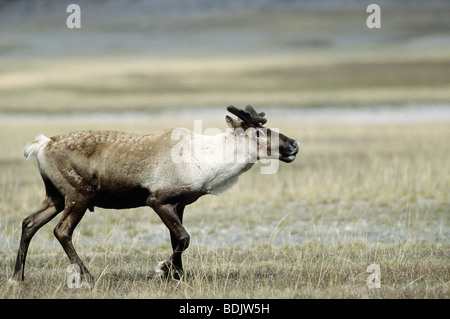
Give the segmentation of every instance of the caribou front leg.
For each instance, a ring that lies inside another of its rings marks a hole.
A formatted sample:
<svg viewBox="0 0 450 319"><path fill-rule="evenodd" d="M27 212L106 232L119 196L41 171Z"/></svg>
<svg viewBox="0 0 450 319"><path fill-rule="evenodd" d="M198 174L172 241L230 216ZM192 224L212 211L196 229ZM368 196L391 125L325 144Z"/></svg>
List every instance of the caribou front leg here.
<svg viewBox="0 0 450 319"><path fill-rule="evenodd" d="M187 249L189 245L190 237L182 224L182 218L184 206L176 204L164 204L152 206L155 211L160 217L170 232L173 254L168 260L160 262L156 268L156 271L159 276L166 278L172 275L174 279L180 280L183 275L182 256L183 251Z"/></svg>

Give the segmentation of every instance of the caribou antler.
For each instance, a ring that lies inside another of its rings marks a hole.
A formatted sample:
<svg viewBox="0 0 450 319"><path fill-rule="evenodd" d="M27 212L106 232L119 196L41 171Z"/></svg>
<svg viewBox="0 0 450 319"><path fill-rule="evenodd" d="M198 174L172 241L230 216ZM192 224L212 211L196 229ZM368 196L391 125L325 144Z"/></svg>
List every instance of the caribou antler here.
<svg viewBox="0 0 450 319"><path fill-rule="evenodd" d="M252 127L255 127L263 125L268 121L265 117L264 119L265 114L264 112L258 113L255 110L251 105L247 105L245 109L245 110L237 108L230 104L227 108L228 111L235 115L242 120L248 125Z"/></svg>

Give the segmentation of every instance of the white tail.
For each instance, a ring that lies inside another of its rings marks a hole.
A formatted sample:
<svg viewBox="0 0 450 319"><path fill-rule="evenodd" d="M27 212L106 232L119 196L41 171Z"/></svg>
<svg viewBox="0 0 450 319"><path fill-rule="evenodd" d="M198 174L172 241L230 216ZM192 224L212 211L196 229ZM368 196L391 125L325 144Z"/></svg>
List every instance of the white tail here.
<svg viewBox="0 0 450 319"><path fill-rule="evenodd" d="M38 151L47 144L50 140L49 138L41 134L37 136L36 136L34 141L29 142L25 147L23 151L24 151L24 156L28 159L32 156L37 154Z"/></svg>

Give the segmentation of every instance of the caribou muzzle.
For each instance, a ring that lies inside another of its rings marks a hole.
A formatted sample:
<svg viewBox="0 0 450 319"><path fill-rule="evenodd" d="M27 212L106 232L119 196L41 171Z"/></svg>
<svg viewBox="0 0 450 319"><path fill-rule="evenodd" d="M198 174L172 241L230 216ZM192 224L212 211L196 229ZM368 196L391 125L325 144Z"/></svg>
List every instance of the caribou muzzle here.
<svg viewBox="0 0 450 319"><path fill-rule="evenodd" d="M295 160L296 156L298 153L300 148L297 140L290 140L284 148L280 149L280 160L284 162L289 163Z"/></svg>

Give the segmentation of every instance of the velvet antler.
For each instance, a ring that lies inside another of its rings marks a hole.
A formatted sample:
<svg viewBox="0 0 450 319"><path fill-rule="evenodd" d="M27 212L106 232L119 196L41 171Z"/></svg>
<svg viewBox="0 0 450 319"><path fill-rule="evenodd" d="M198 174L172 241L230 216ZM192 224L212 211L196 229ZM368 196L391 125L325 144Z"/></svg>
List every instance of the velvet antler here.
<svg viewBox="0 0 450 319"><path fill-rule="evenodd" d="M267 121L267 120L268 119L264 118L265 114L264 112L258 113L251 105L247 105L245 109L245 110L237 108L230 104L227 108L228 111L235 115L242 120L248 125L252 127L256 127L264 125Z"/></svg>

